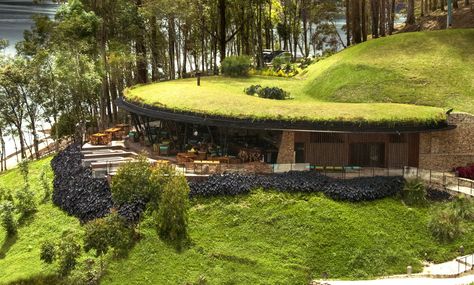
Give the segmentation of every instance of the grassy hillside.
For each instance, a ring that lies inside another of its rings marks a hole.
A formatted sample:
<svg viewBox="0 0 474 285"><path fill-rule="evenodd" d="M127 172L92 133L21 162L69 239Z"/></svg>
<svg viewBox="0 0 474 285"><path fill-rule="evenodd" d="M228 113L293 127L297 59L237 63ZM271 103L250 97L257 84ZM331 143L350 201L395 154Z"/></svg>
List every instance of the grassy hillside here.
<svg viewBox="0 0 474 285"><path fill-rule="evenodd" d="M434 204L426 208L409 208L395 198L363 203L348 203L336 202L318 194L294 194L257 191L249 195L236 197L203 198L192 200L190 213L189 228L192 242L189 248L179 253L158 238L152 218L147 218L140 226L142 238L131 250L126 258L119 259L107 256L107 272L100 284L184 284L195 281L201 276L206 278L210 284L305 284L308 280L320 277L324 271L334 278L364 278L405 272L407 265L412 265L417 270L421 270L421 260L425 258L436 261L448 260L456 256L459 245L463 244L467 252L474 252L474 223L464 224L465 235L451 244L440 244L432 239L427 229L427 223L433 210L442 205ZM0 285L20 280L42 279L55 273L55 268L41 263L39 259L39 247L44 240L59 238L62 231L68 229L83 231L76 219L68 216L50 203L39 205L39 210L32 219L22 224L15 239L6 240L4 230L0 227ZM14 170L0 176L0 186L19 189L22 183L18 171ZM37 178L41 168L49 165L49 158L32 164L31 175L32 188L38 193L42 192ZM90 254L80 259L90 258Z"/></svg>
<svg viewBox="0 0 474 285"><path fill-rule="evenodd" d="M0 227L0 284L7 283L19 279L25 279L40 275L44 276L49 275L54 273L54 268L41 263L39 256L41 243L45 240L59 238L64 230L71 229L80 229L79 222L74 218L70 217L49 202L49 203L39 205L38 210L33 216L19 225L18 234L12 238L7 239L4 229ZM43 191L40 186L38 177L43 167L49 167L50 157L36 162L33 162L30 167L30 173L31 187L37 194L38 200L41 200ZM0 187L12 189L14 191L22 187L23 181L18 170L16 169L0 175Z"/></svg>
<svg viewBox="0 0 474 285"><path fill-rule="evenodd" d="M146 221L142 227L143 238L130 253L128 259L115 261L109 267L109 273L103 278L103 284L184 284L194 282L202 275L212 284L305 284L312 278L319 278L323 272L328 272L332 278L361 278L405 272L407 265L412 265L417 271L421 270L421 260L426 254L427 258L439 261L455 257L459 244L466 246L468 252L474 250L473 225L468 225L468 234L461 240L449 245L440 245L432 239L427 229L429 214L433 207L425 209L409 208L396 199L387 199L375 202L355 204L335 202L319 195L301 195L278 193L256 192L248 196L231 198L201 199L193 202L190 218L190 234L194 245L180 254L159 240L150 220Z"/></svg>
<svg viewBox="0 0 474 285"><path fill-rule="evenodd" d="M249 118L274 118L292 120L297 119L313 121L361 121L376 122L399 121L414 122L440 120L447 108L453 107L457 110L474 113L474 60L474 29L407 33L370 41L347 49L327 59L310 66L305 73L295 78L289 79L255 76L245 79L235 79L223 77L213 77L203 78L201 87L196 86L195 79L178 80L136 87L128 90L126 96L130 99L176 110L193 111L198 113ZM264 86L278 86L290 92L295 100L279 101L256 98L244 94L243 89L253 84L260 84ZM425 106L439 107L444 109L433 108ZM366 104L375 102L381 104Z"/></svg>

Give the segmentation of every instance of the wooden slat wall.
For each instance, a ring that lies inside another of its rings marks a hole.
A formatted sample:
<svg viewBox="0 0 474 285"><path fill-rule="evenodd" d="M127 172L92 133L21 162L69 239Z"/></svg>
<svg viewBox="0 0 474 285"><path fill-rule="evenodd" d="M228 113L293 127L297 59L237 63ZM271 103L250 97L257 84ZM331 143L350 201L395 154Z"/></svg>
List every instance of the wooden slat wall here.
<svg viewBox="0 0 474 285"><path fill-rule="evenodd" d="M343 143L333 143L321 142L319 143L311 142L311 133L297 132L295 135L295 142L305 144L305 152L306 162L317 165L324 166L344 166L349 165L350 155L349 145L352 143L385 143L385 167L398 168L405 166L410 166L417 167L419 159L419 134L406 134L406 141L398 143L390 142L390 134L345 134L341 135L344 139Z"/></svg>

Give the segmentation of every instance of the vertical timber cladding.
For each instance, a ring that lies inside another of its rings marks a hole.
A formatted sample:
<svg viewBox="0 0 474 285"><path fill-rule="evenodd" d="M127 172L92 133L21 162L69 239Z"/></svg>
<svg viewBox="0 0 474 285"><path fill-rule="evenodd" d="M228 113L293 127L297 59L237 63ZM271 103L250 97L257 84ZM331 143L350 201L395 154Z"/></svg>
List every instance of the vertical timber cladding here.
<svg viewBox="0 0 474 285"><path fill-rule="evenodd" d="M444 131L440 131L428 133L422 133L420 136L419 159L419 168L443 171L451 171L456 167L474 164L474 116L466 113L454 113L449 116L448 121L449 125L457 125L456 129Z"/></svg>
<svg viewBox="0 0 474 285"><path fill-rule="evenodd" d="M299 144L304 143L306 162L320 166L361 166L380 167L401 168L405 166L418 166L419 134L404 134L352 133L348 134L338 133L321 133L297 132L295 135L295 143Z"/></svg>

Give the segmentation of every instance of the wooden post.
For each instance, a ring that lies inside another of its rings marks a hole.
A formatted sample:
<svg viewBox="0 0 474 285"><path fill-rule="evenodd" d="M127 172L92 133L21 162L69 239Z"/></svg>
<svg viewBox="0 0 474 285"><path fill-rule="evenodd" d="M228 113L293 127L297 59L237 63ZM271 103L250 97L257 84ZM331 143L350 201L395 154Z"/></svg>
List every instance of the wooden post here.
<svg viewBox="0 0 474 285"><path fill-rule="evenodd" d="M200 86L201 84L201 72L197 72L196 74L197 80L197 86Z"/></svg>

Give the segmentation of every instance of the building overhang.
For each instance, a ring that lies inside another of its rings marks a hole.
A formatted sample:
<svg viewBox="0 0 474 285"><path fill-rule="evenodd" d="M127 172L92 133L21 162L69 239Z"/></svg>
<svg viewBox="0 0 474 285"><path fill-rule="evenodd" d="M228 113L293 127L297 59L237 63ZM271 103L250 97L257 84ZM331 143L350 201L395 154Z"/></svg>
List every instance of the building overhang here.
<svg viewBox="0 0 474 285"><path fill-rule="evenodd" d="M320 132L343 133L392 133L396 134L405 133L420 133L444 131L455 129L456 125L450 125L445 121L429 123L412 124L394 123L371 123L339 121L321 122L299 121L269 120L258 120L252 119L232 118L210 115L206 115L189 112L175 111L168 109L135 102L130 102L120 98L116 100L116 105L120 108L134 114L151 118L200 125L220 127L262 130L294 131L297 132Z"/></svg>

